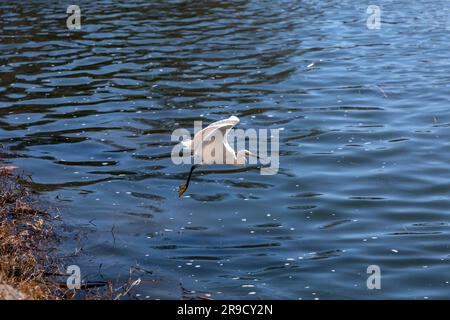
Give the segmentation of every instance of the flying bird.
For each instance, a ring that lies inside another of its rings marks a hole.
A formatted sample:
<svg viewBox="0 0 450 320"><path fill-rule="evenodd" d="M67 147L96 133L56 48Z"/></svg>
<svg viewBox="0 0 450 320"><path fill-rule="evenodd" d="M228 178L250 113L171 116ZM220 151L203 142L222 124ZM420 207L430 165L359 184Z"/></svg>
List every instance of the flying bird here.
<svg viewBox="0 0 450 320"><path fill-rule="evenodd" d="M193 172L199 165L227 164L237 166L242 166L246 164L246 158L249 156L259 157L248 150L240 150L236 152L230 145L228 141L228 137L230 130L238 124L240 120L237 116L232 116L227 119L222 120L212 123L208 126L197 133L192 140L185 140L181 142L184 148L190 151L192 155L200 160L200 164L194 164L191 168L186 182L179 187L179 196L181 197L187 190ZM223 156L221 157L212 156L218 152Z"/></svg>

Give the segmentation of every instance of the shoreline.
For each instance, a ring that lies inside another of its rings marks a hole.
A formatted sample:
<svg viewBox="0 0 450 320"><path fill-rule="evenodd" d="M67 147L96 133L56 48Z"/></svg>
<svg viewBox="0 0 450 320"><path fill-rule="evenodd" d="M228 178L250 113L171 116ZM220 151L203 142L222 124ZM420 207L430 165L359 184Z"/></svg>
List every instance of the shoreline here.
<svg viewBox="0 0 450 320"><path fill-rule="evenodd" d="M54 230L56 221L54 217L46 210L41 208L37 196L21 183L21 178L13 173L14 167L0 167L0 254L2 258L0 262L0 299L31 299L51 299L55 300L64 299L66 295L66 290L62 289L60 283L51 277L51 274L61 274L61 265L56 262L54 253L58 245L58 237Z"/></svg>
<svg viewBox="0 0 450 320"><path fill-rule="evenodd" d="M89 281L81 279L80 289L68 289L66 281L70 275L65 272L65 258L57 255L60 251L59 247L63 239L63 224L59 216L54 216L48 206L43 204L37 195L26 186L26 180L14 173L15 166L0 166L0 300L118 300L129 295L130 291L141 282L140 278L133 280L130 275L128 281L116 287L110 280L104 281Z"/></svg>

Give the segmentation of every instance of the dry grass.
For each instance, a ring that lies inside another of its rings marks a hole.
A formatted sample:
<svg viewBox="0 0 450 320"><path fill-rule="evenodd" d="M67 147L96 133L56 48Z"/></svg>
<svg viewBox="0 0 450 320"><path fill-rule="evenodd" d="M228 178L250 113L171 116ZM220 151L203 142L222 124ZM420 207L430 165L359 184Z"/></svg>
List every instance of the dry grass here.
<svg viewBox="0 0 450 320"><path fill-rule="evenodd" d="M50 281L46 275L51 270L58 269L58 265L52 260L50 253L57 243L57 237L53 231L52 218L45 210L37 209L37 203L31 192L21 185L19 178L11 174L11 169L0 168L0 284L7 285L21 292L26 299L56 299L64 297L64 292L55 281ZM0 299L3 294L0 290Z"/></svg>
<svg viewBox="0 0 450 320"><path fill-rule="evenodd" d="M41 204L36 196L27 188L22 185L24 180L12 173L15 167L0 167L0 299L42 299L46 300L75 299L112 299L117 300L129 295L130 290L140 283L140 279L133 281L131 271L129 281L118 288L114 288L111 281L90 282L82 283L81 290L74 291L68 289L65 282L67 278L61 258L56 257L56 249L60 239L55 228L58 224L55 219L44 209L40 208Z"/></svg>

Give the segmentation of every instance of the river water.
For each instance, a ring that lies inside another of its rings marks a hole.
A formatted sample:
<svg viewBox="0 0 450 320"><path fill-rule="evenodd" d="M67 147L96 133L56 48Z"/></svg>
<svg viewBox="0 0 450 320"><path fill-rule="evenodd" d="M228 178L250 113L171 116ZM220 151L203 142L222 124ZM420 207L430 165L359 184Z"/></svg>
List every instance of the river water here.
<svg viewBox="0 0 450 320"><path fill-rule="evenodd" d="M450 9L448 1L377 1L381 9L381 29L367 29L367 4L355 1L77 1L82 13L81 30L69 31L66 26L66 1L0 1L0 143L5 147L0 154L3 162L15 165L33 178L32 188L56 206L73 231L82 233L78 245L84 253L76 260L85 279L108 278L120 282L128 278L130 267L147 270L133 296L138 299L208 297L215 299L388 299L395 298L420 299L449 298L450 289L450 58ZM192 129L195 119L210 123L234 115L241 119L238 128L280 129L280 169L277 175L264 176L255 168L200 168L184 198L178 198L177 188L187 176L189 165L173 165L170 156L174 144L169 137L175 128ZM377 265L381 271L381 289L368 290L366 283L368 265Z"/></svg>

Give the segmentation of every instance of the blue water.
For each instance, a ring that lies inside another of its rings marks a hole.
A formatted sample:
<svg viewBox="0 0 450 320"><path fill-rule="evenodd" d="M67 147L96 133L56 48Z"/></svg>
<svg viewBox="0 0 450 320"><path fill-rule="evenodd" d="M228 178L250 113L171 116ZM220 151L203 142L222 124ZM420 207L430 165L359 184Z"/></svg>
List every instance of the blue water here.
<svg viewBox="0 0 450 320"><path fill-rule="evenodd" d="M205 296L215 299L426 299L449 298L450 289L450 150L450 3L446 1L377 1L381 9L381 30L369 30L366 25L368 4L353 1L77 1L82 13L81 30L67 30L65 1L0 2L0 143L4 146L0 157L34 178L31 187L58 209L71 232L63 246L68 252L82 248L82 253L72 259L87 280L112 279L119 284L128 278L130 268L141 270L133 275L143 280L131 296L140 299L178 299ZM187 176L189 165L175 166L170 159L172 131L177 128L192 129L194 119L210 123L234 115L241 117L239 128L280 129L280 170L276 176L261 176L257 168L200 168L183 199L178 198L177 189ZM368 265L378 265L381 270L381 289L369 290L366 285Z"/></svg>

